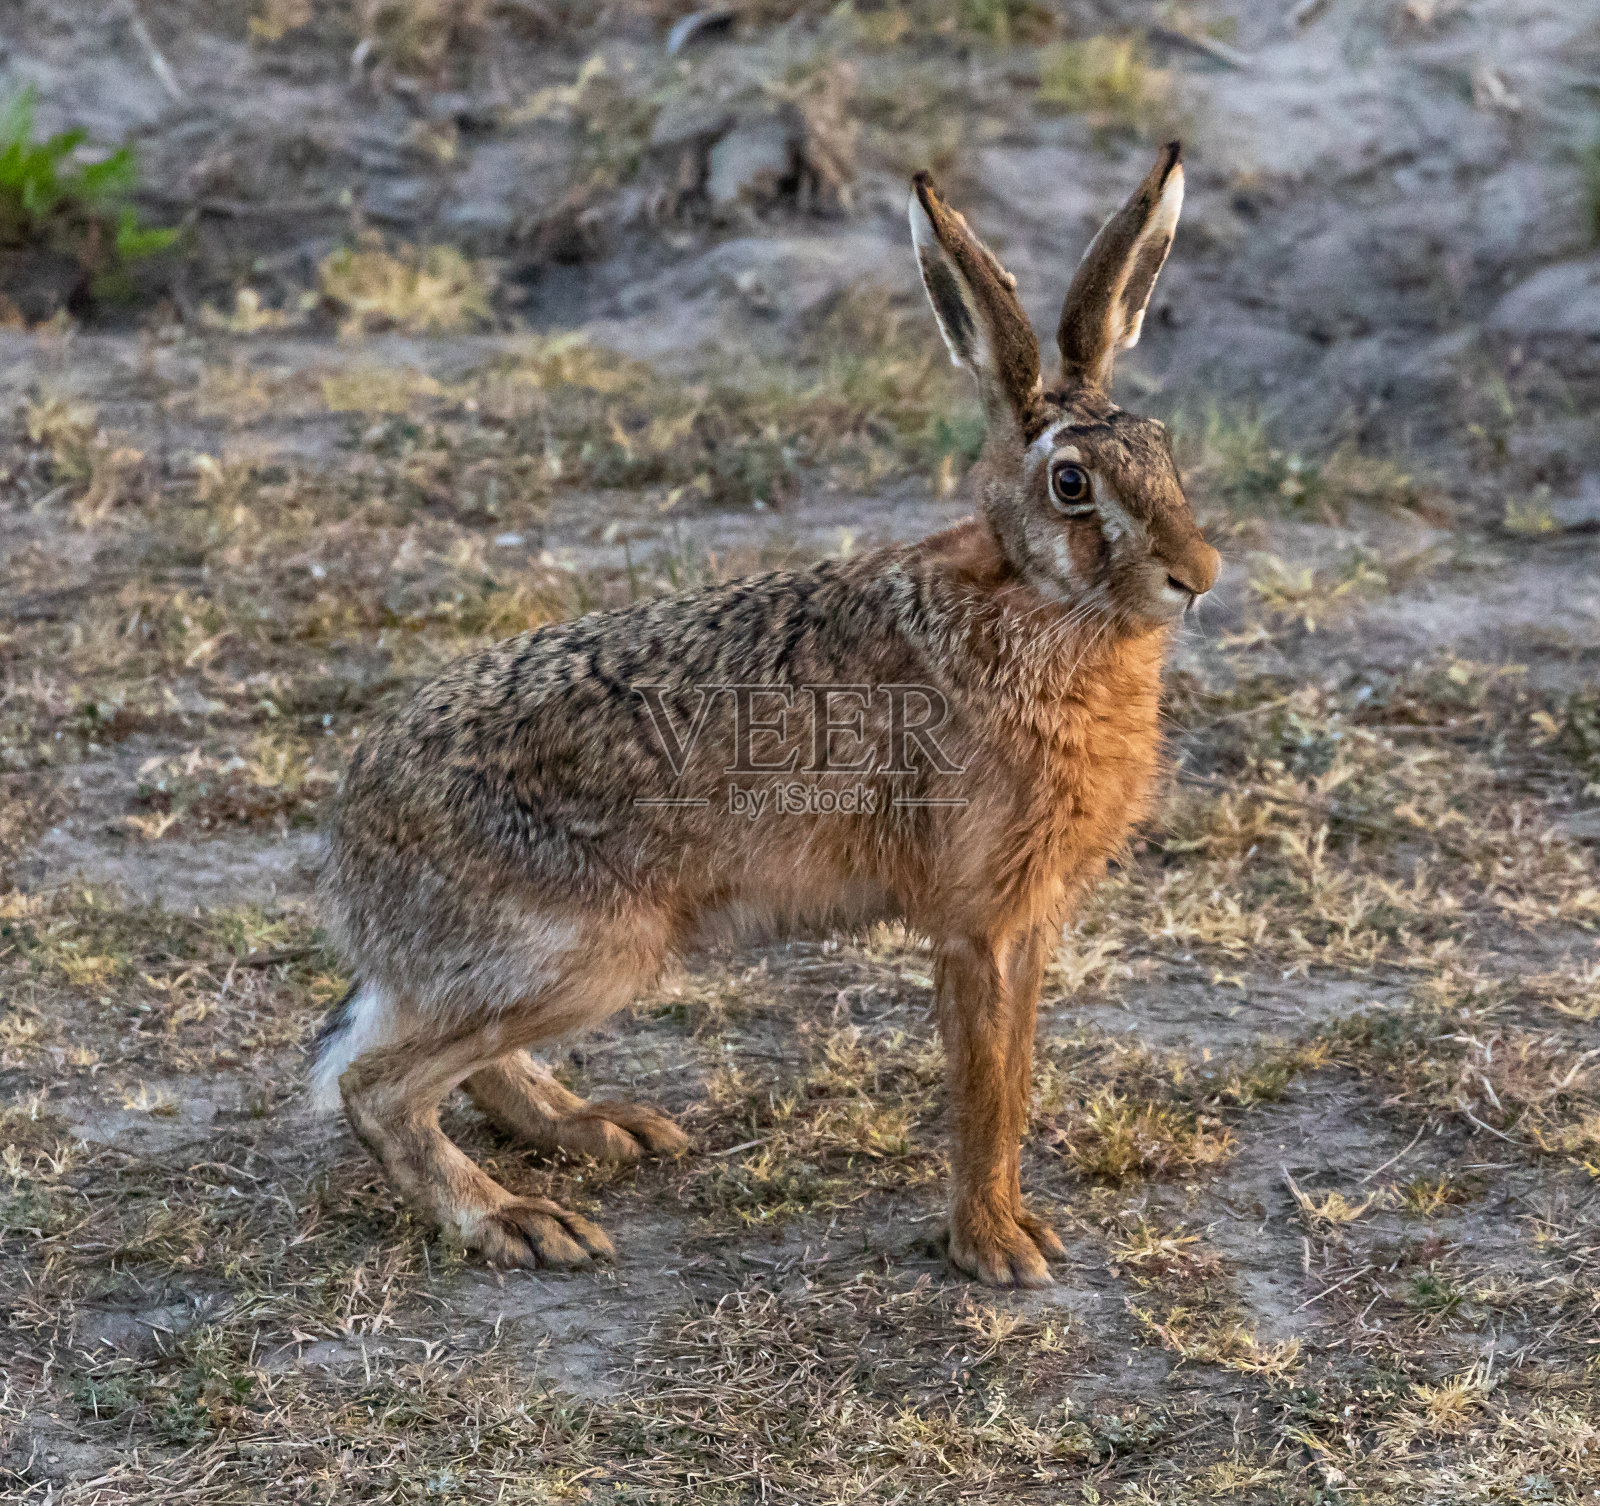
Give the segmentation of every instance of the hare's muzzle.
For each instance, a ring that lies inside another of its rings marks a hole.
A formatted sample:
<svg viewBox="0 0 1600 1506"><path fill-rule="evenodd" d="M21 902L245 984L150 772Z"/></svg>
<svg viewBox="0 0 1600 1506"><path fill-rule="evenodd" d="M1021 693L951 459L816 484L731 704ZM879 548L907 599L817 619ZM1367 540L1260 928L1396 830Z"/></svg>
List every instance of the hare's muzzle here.
<svg viewBox="0 0 1600 1506"><path fill-rule="evenodd" d="M1185 550L1181 558L1167 561L1167 585L1169 589L1185 594L1191 602L1208 593L1214 585L1220 571L1220 556L1214 548L1198 538L1189 549Z"/></svg>

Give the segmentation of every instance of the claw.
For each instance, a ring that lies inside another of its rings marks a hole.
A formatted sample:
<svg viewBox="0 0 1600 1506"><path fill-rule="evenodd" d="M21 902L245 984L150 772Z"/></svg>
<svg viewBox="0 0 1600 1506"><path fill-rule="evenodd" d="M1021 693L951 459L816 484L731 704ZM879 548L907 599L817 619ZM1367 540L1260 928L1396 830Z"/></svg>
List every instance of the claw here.
<svg viewBox="0 0 1600 1506"><path fill-rule="evenodd" d="M634 1160L643 1155L672 1156L683 1154L689 1147L688 1137L673 1120L655 1110L642 1105L618 1101L602 1101L589 1104L583 1117L586 1121L603 1123L616 1131L619 1136L632 1142L633 1153L614 1157L620 1160Z"/></svg>
<svg viewBox="0 0 1600 1506"><path fill-rule="evenodd" d="M597 1259L611 1259L615 1251L609 1239L597 1225L547 1199L513 1199L486 1216L470 1242L477 1246L493 1264L505 1267L571 1269L589 1266Z"/></svg>
<svg viewBox="0 0 1600 1506"><path fill-rule="evenodd" d="M986 1285L1002 1288L1038 1289L1055 1284L1045 1261L1064 1257L1065 1251L1058 1237L1046 1225L1026 1213L977 1215L958 1210L943 1240L947 1259L958 1271Z"/></svg>

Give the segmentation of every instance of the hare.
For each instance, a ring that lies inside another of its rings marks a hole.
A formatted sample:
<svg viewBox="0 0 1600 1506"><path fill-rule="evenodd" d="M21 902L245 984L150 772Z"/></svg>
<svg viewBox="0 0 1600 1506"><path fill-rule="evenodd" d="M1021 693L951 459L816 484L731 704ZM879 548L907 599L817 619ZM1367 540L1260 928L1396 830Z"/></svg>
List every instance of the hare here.
<svg viewBox="0 0 1600 1506"><path fill-rule="evenodd" d="M464 657L356 749L331 818L321 895L327 921L357 980L320 1035L313 1088L322 1107L338 1105L397 1191L497 1265L571 1267L613 1254L598 1226L548 1200L512 1196L441 1133L439 1103L460 1085L498 1129L532 1147L624 1161L688 1148L680 1128L648 1106L577 1098L528 1052L604 1018L650 982L668 958L728 933L812 933L897 919L932 943L938 1026L947 1058L952 1144L947 1256L958 1270L992 1285L1046 1285L1062 1243L1023 1203L1019 1175L1041 977L1075 902L1144 812L1159 761L1158 680L1175 622L1215 581L1219 560L1192 520L1162 425L1121 411L1108 396L1114 353L1134 344L1180 213L1184 173L1175 142L1093 240L1070 285L1059 327L1060 374L1048 384L1013 279L920 173L908 209L924 284L952 360L975 377L988 424L986 448L971 476L976 515L917 543L742 580L536 630Z"/></svg>

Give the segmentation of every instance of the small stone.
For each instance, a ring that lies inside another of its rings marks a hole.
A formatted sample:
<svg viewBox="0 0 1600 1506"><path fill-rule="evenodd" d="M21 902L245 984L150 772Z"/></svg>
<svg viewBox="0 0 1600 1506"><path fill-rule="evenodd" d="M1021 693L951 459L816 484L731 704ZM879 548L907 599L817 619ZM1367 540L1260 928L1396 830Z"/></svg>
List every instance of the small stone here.
<svg viewBox="0 0 1600 1506"><path fill-rule="evenodd" d="M730 125L732 117L728 107L689 98L669 100L656 115L648 144L653 152L682 146L721 135Z"/></svg>
<svg viewBox="0 0 1600 1506"><path fill-rule="evenodd" d="M1502 297L1490 317L1491 326L1514 336L1573 335L1600 338L1600 256L1544 267Z"/></svg>
<svg viewBox="0 0 1600 1506"><path fill-rule="evenodd" d="M1583 531L1600 528L1600 473L1590 472L1583 477L1576 496L1551 499L1548 505L1552 517L1564 530Z"/></svg>
<svg viewBox="0 0 1600 1506"><path fill-rule="evenodd" d="M1600 807L1579 811L1557 823L1557 829L1572 841L1600 843Z"/></svg>
<svg viewBox="0 0 1600 1506"><path fill-rule="evenodd" d="M773 116L739 125L716 143L709 154L706 192L713 206L726 210L743 197L769 199L776 196L780 183L793 172L793 152L790 129L782 119Z"/></svg>

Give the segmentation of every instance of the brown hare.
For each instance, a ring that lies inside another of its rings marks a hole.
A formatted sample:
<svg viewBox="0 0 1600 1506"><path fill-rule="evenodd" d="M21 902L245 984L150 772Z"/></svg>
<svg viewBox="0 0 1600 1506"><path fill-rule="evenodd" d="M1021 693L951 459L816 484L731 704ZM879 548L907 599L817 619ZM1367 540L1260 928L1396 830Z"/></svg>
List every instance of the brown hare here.
<svg viewBox="0 0 1600 1506"><path fill-rule="evenodd" d="M1075 902L1144 811L1159 760L1158 681L1174 623L1215 581L1219 558L1196 529L1161 424L1122 412L1109 397L1114 352L1134 344L1179 216L1184 175L1172 142L1129 202L1100 229L1073 277L1059 327L1060 373L1048 383L1012 278L920 174L908 210L925 287L953 360L976 378L987 420L987 446L971 477L976 516L918 543L748 579L543 628L462 658L356 749L332 818L321 893L327 920L357 982L323 1029L313 1076L320 1103L338 1105L399 1192L496 1264L574 1266L613 1252L600 1228L550 1201L508 1194L442 1134L440 1100L461 1085L495 1126L530 1146L621 1160L687 1148L683 1132L650 1107L578 1099L527 1053L606 1017L652 980L668 959L715 935L853 929L894 918L930 941L953 1132L947 1254L956 1268L991 1285L1044 1285L1062 1244L1023 1202L1019 1174L1040 979Z"/></svg>

